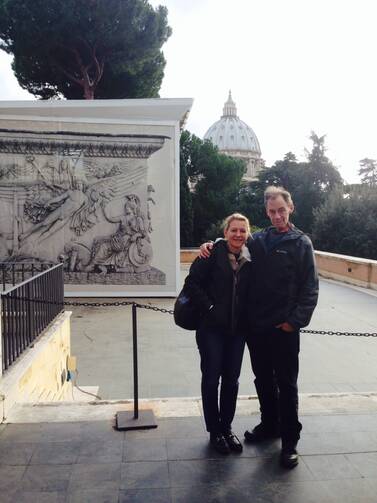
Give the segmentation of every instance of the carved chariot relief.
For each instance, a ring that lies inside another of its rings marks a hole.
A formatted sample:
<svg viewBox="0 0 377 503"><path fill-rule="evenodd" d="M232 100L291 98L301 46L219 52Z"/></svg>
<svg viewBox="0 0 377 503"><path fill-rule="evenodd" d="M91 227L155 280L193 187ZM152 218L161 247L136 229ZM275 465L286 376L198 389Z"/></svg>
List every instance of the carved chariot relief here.
<svg viewBox="0 0 377 503"><path fill-rule="evenodd" d="M66 133L36 133L28 131L0 130L0 262L26 262L57 263L62 260L65 265L65 283L77 284L138 285L165 285L166 273L153 266L153 207L158 204L158 197L152 185L148 183L148 159L153 153L162 148L167 137L154 135L118 135Z"/></svg>

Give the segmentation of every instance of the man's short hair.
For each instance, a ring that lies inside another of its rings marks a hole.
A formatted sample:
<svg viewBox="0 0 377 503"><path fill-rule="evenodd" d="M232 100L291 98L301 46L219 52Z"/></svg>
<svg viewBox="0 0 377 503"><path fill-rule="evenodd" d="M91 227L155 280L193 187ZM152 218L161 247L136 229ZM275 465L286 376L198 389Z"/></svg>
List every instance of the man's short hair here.
<svg viewBox="0 0 377 503"><path fill-rule="evenodd" d="M293 206L293 203L292 198L290 192L285 189L284 187L280 186L268 186L264 192L264 203L266 207L267 205L268 200L275 199L280 196L281 196L288 205Z"/></svg>

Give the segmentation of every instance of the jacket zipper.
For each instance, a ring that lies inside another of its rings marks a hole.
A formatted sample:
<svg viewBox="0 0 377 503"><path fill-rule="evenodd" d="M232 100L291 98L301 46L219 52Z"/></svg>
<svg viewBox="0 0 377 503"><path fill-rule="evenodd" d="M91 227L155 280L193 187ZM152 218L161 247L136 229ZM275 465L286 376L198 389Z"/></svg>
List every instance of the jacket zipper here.
<svg viewBox="0 0 377 503"><path fill-rule="evenodd" d="M231 332L232 336L235 335L235 324L236 322L235 317L235 313L236 291L238 280L238 275L241 269L246 262L247 261L243 261L240 265L236 271L232 270L233 274L233 284L232 297L231 322Z"/></svg>

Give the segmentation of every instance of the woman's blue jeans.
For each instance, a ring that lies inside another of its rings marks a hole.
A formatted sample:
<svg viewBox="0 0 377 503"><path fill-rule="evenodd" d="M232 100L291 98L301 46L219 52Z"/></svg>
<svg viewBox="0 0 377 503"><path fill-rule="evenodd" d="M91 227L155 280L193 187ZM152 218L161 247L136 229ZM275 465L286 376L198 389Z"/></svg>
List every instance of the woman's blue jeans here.
<svg viewBox="0 0 377 503"><path fill-rule="evenodd" d="M235 413L239 382L238 383L245 344L245 338L242 334L232 335L227 331L211 328L200 328L195 335L200 355L202 376L201 387L204 416L207 431L213 434L224 433L230 430ZM218 391L220 380L220 398Z"/></svg>

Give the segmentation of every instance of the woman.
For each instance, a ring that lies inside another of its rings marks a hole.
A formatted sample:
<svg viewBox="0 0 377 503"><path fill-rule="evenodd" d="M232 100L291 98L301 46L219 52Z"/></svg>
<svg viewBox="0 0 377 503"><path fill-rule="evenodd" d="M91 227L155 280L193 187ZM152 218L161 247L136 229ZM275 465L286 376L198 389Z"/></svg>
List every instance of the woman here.
<svg viewBox="0 0 377 503"><path fill-rule="evenodd" d="M245 244L250 232L248 218L238 213L229 216L224 223L224 239L217 242L209 259L205 260L196 258L185 281L185 286L190 297L203 312L203 320L196 334L196 338L201 360L202 382L201 386L204 415L207 430L210 434L210 444L220 453L227 454L231 451L242 452L242 445L237 437L232 431L231 426L235 411L238 389L238 382L245 343L243 326L244 318L241 314L245 302L250 270L250 256ZM218 394L219 381L221 377L220 398Z"/></svg>

